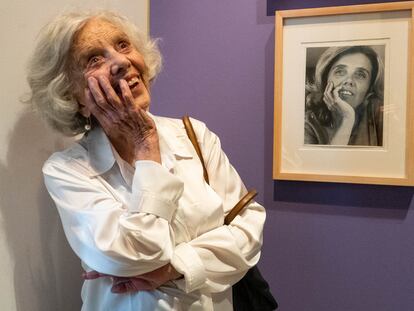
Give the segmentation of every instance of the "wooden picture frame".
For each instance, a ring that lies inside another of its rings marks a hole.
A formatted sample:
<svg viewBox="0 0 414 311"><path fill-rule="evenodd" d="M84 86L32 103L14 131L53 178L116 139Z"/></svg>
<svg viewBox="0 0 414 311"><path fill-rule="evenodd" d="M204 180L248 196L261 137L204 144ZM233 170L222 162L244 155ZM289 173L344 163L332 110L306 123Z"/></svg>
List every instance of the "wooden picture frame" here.
<svg viewBox="0 0 414 311"><path fill-rule="evenodd" d="M276 11L274 119L274 139L273 178L280 180L294 180L413 186L414 182L413 130L414 116L414 86L413 39L414 1L397 2L308 9ZM339 82L339 75L347 76L348 81ZM367 74L359 73L366 67ZM369 49L371 56L366 54Z"/></svg>
<svg viewBox="0 0 414 311"><path fill-rule="evenodd" d="M300 9L310 8L325 7L329 7L351 5L368 4L386 2L400 2L405 0L360 0L315 0L311 1L299 0L267 0L266 9L268 16L273 16L275 13L275 11L283 10Z"/></svg>

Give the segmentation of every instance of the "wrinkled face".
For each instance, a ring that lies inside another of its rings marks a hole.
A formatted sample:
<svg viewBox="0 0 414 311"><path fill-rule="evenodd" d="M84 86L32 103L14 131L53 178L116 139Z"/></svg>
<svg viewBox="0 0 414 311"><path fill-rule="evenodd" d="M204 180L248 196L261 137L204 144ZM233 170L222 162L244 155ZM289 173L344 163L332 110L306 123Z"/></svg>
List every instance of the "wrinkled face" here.
<svg viewBox="0 0 414 311"><path fill-rule="evenodd" d="M339 93L340 97L355 109L364 101L370 86L372 71L372 65L369 59L365 54L359 53L354 53L345 55L337 60L332 66L328 75L328 82L332 81L334 85L334 88L340 86Z"/></svg>
<svg viewBox="0 0 414 311"><path fill-rule="evenodd" d="M146 67L143 57L132 44L127 35L116 26L105 20L96 18L88 21L75 38L72 48L72 59L73 77L77 86L75 92L82 106L84 98L84 90L87 86L87 78L92 77L98 78L100 76L107 77L112 86L120 98L122 98L119 83L120 79L126 79L134 98L134 104L139 107L147 109L150 103L150 95L143 78L146 71ZM85 113L81 108L81 113L88 116L88 112Z"/></svg>

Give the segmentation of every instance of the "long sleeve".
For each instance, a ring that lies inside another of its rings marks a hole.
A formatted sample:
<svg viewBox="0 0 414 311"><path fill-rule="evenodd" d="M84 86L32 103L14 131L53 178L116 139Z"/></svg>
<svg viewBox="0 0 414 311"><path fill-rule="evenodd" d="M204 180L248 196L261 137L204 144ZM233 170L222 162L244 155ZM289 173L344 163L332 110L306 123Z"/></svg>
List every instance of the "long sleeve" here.
<svg viewBox="0 0 414 311"><path fill-rule="evenodd" d="M311 111L307 111L305 115L304 134L304 143L307 144L329 144L329 139L327 131L324 128L319 122L316 117L315 113Z"/></svg>
<svg viewBox="0 0 414 311"><path fill-rule="evenodd" d="M58 209L68 241L75 252L89 267L100 272L120 276L132 276L152 271L170 262L174 247L174 235L171 230L170 221L178 205L178 201L183 190L183 183L166 169L157 163L150 161L138 161L133 179L131 196L127 203L117 199L109 184L100 176L88 176L87 168L76 156L59 153L52 156L44 165L43 170L46 186Z"/></svg>
<svg viewBox="0 0 414 311"><path fill-rule="evenodd" d="M262 241L262 232L265 219L265 209L256 202L251 202L228 226L222 225L199 236L186 243L182 243L176 247L172 260L173 266L180 272L184 274L185 278L175 282L179 287L188 292L198 289L204 289L210 292L220 292L225 290L240 279L248 269L258 263ZM222 150L218 137L207 129L203 123L193 119L192 122L198 138L206 164L210 180L210 187L222 198L224 214L227 214L246 192L245 186L237 173Z"/></svg>

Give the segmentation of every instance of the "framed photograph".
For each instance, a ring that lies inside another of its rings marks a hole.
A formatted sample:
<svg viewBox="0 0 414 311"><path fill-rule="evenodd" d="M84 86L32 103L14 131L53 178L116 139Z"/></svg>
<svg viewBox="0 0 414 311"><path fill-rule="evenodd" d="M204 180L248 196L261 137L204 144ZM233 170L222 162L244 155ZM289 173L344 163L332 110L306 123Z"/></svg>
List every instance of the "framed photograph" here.
<svg viewBox="0 0 414 311"><path fill-rule="evenodd" d="M277 11L275 15L276 23L275 62L274 152L273 179L394 185L414 185L413 127L414 121L414 74L412 26L414 18L414 1L309 9Z"/></svg>

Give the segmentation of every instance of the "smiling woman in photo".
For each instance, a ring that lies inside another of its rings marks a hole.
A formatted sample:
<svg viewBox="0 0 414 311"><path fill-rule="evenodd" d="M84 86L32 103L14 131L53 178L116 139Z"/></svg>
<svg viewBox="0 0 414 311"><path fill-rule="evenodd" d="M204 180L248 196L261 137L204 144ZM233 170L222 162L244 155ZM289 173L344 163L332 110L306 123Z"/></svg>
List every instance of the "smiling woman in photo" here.
<svg viewBox="0 0 414 311"><path fill-rule="evenodd" d="M305 144L342 145L383 146L383 62L374 49L368 46L344 46L342 47L331 47L325 50L318 60L315 70L315 75L312 82L307 81L306 90L305 123Z"/></svg>

